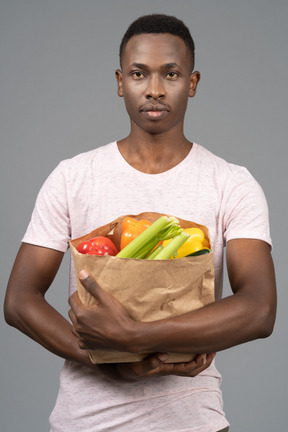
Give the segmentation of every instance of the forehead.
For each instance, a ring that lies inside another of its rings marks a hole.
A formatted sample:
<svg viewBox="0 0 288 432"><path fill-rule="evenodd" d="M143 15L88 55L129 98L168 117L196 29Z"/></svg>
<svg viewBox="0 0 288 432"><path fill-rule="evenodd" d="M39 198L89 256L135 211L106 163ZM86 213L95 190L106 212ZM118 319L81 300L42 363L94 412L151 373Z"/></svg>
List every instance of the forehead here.
<svg viewBox="0 0 288 432"><path fill-rule="evenodd" d="M133 36L128 42L124 50L122 57L122 66L128 66L134 63L141 63L149 65L155 64L176 63L182 66L186 64L190 64L190 59L187 48L184 41L180 37L172 35L168 33L161 34L142 34Z"/></svg>

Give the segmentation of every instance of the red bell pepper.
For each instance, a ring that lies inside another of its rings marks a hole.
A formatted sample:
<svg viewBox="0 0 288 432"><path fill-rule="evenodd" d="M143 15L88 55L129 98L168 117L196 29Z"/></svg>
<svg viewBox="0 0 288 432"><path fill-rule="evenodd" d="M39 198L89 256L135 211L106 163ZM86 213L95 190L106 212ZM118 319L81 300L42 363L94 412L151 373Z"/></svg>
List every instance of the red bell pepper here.
<svg viewBox="0 0 288 432"><path fill-rule="evenodd" d="M115 256L118 252L115 245L114 244L109 238L105 237L98 236L91 239L87 241L85 241L79 244L76 248L79 253L93 255L97 255L101 256L108 255Z"/></svg>

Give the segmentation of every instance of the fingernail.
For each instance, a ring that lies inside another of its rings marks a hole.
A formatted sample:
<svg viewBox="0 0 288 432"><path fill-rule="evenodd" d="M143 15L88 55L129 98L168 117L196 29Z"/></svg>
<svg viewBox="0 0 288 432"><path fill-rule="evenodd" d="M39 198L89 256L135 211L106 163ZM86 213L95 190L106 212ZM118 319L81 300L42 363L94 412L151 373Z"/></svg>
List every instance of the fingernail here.
<svg viewBox="0 0 288 432"><path fill-rule="evenodd" d="M161 353L158 355L158 359L164 362L165 361L168 359L168 354L166 353Z"/></svg>
<svg viewBox="0 0 288 432"><path fill-rule="evenodd" d="M203 355L202 358L202 362L204 366L207 362L207 358L206 355Z"/></svg>
<svg viewBox="0 0 288 432"><path fill-rule="evenodd" d="M87 271L83 269L83 271L82 269L79 273L79 279L83 280L87 278L88 278L89 275Z"/></svg>

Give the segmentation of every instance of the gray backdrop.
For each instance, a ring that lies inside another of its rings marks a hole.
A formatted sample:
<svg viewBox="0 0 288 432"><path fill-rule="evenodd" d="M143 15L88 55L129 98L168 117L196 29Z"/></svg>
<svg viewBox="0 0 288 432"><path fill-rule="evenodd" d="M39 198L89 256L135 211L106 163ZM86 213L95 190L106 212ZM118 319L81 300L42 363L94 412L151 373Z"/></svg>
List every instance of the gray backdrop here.
<svg viewBox="0 0 288 432"><path fill-rule="evenodd" d="M160 12L177 15L188 25L196 42L196 67L203 73L197 96L190 104L185 127L187 136L227 160L247 167L264 188L269 205L279 297L278 317L274 333L269 339L257 341L217 354L217 365L223 375L224 408L231 423L231 432L267 432L273 430L287 432L287 327L286 312L288 303L285 270L287 259L287 103L288 99L287 84L287 24L288 0L185 0L106 1L86 0L0 0L1 146L1 303L15 255L29 220L38 190L51 170L63 159L123 137L129 132L129 124L122 100L117 97L114 71L118 66L118 48L120 39L130 22L142 14ZM0 390L1 432L49 432L48 417L55 401L62 362L16 330L7 326L1 314L1 379ZM67 256L47 298L67 317L68 271ZM229 293L226 279L225 296Z"/></svg>

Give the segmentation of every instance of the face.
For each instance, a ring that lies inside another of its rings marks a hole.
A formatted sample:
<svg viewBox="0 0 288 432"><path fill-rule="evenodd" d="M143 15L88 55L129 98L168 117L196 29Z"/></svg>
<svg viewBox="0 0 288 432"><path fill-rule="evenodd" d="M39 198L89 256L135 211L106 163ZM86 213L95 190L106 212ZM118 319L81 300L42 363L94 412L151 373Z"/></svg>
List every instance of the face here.
<svg viewBox="0 0 288 432"><path fill-rule="evenodd" d="M199 72L192 73L192 62L184 42L180 37L166 33L164 34L142 34L134 36L129 40L124 50L122 58L122 71L116 70L116 76L118 83L118 95L124 97L126 108L131 120L131 128L139 128L149 133L162 133L175 128L183 129L184 118L189 97L195 96L197 84L200 78Z"/></svg>

